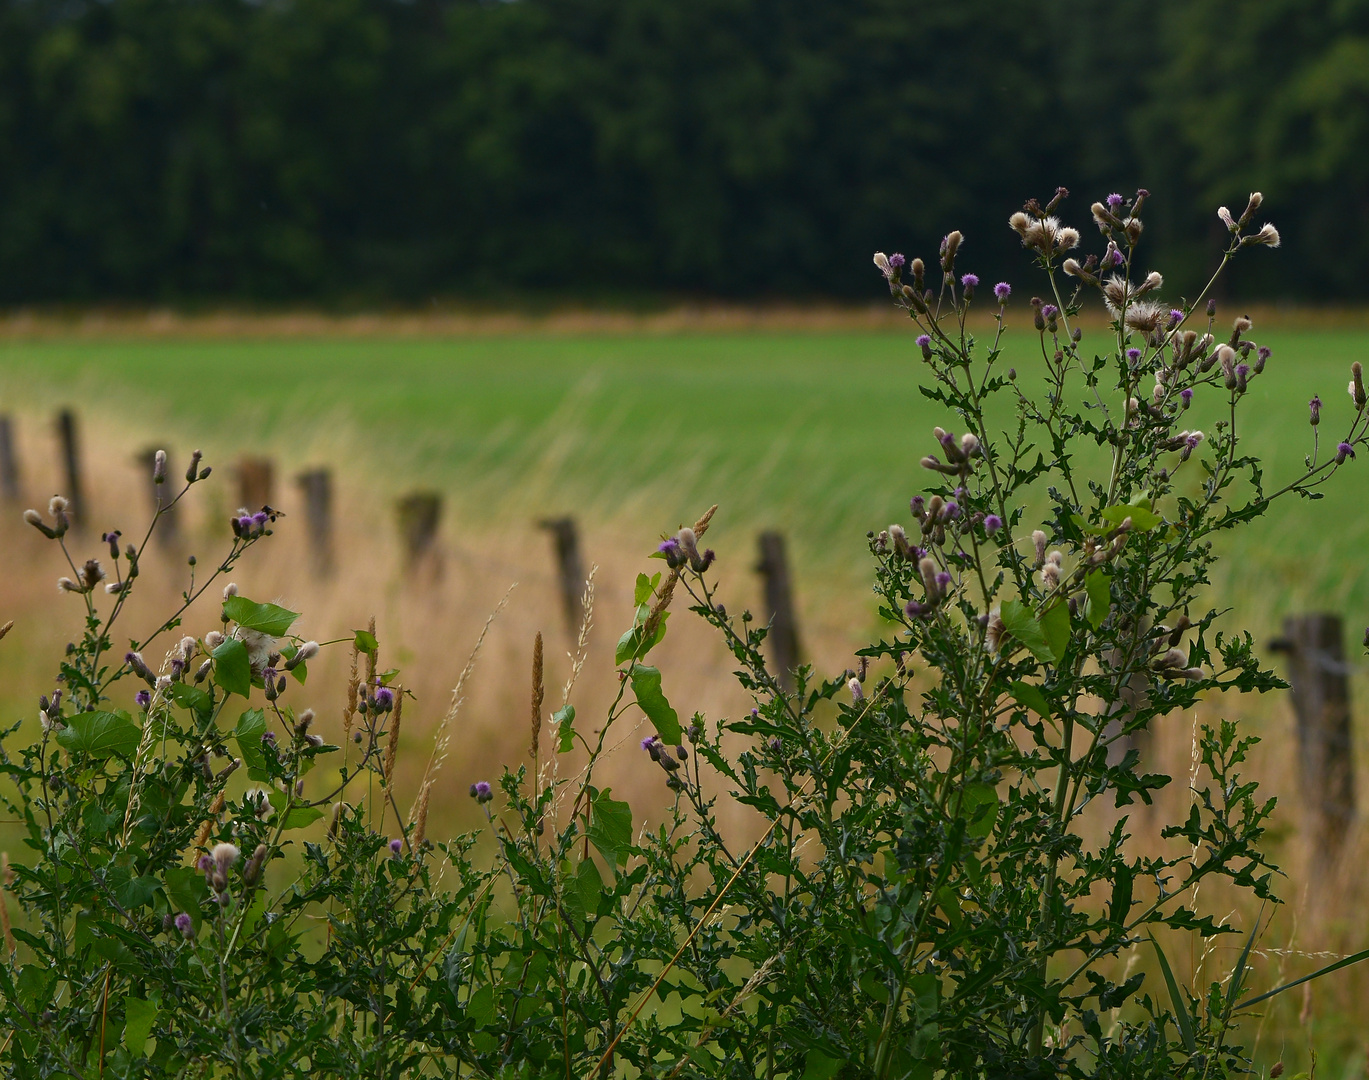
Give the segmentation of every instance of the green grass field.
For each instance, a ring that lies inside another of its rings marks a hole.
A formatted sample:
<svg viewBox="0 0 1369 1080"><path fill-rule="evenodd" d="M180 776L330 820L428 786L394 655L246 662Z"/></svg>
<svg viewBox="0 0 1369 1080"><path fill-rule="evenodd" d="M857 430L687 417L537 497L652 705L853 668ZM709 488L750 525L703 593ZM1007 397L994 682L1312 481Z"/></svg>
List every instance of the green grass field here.
<svg viewBox="0 0 1369 1080"><path fill-rule="evenodd" d="M291 466L322 462L373 477L378 492L430 484L446 491L454 520L518 524L540 514L574 511L589 519L635 522L650 536L719 501L718 543L765 525L788 530L804 571L837 582L861 564L864 532L907 517L906 500L926 481L917 459L933 448L932 424L955 425L917 391L920 365L910 332L701 333L477 336L432 340L371 337L301 340L12 340L0 345L0 389L7 407L37 420L62 403L126 420L131 439L205 447L221 465L243 450L270 450ZM1369 616L1367 460L1350 464L1319 503L1291 502L1232 549L1241 602L1258 626L1288 607L1325 605L1345 612L1353 625ZM1285 332L1255 335L1276 350L1265 374L1254 381L1244 424L1274 483L1293 475L1311 444L1305 403L1314 391L1327 403L1322 431L1334 443L1350 414L1345 389L1349 362L1369 350L1369 334L1340 330ZM1033 371L1034 334L1010 337L1004 363ZM1193 412L1195 427L1212 419L1200 397Z"/></svg>

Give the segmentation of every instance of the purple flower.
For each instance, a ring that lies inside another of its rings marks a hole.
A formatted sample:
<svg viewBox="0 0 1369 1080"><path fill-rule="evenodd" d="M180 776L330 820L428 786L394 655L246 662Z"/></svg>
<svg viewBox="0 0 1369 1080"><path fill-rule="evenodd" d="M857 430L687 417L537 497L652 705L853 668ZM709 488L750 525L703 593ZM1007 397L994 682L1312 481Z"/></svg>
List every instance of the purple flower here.
<svg viewBox="0 0 1369 1080"><path fill-rule="evenodd" d="M1114 193L1107 196L1106 202L1109 209L1115 212L1124 202L1123 198L1119 193Z"/></svg>
<svg viewBox="0 0 1369 1080"><path fill-rule="evenodd" d="M889 264L893 269L898 270L904 266L906 261L905 257L900 253L893 253L889 258Z"/></svg>
<svg viewBox="0 0 1369 1080"><path fill-rule="evenodd" d="M1240 392L1244 392L1247 388L1247 384L1251 369L1249 365L1243 363L1236 366L1235 372L1237 383L1237 388Z"/></svg>
<svg viewBox="0 0 1369 1080"><path fill-rule="evenodd" d="M398 855L402 848L402 839L398 838L392 838L389 843L389 848L392 854Z"/></svg>
<svg viewBox="0 0 1369 1080"><path fill-rule="evenodd" d="M188 938L193 936L193 920L189 914L183 912L176 915L174 921L175 928Z"/></svg>
<svg viewBox="0 0 1369 1080"><path fill-rule="evenodd" d="M1186 388L1180 391L1180 397L1182 402L1182 406L1185 410L1190 406L1193 396L1193 390L1190 388Z"/></svg>
<svg viewBox="0 0 1369 1080"><path fill-rule="evenodd" d="M1114 250L1112 254L1112 266L1121 266L1125 261L1125 257L1120 250Z"/></svg>
<svg viewBox="0 0 1369 1080"><path fill-rule="evenodd" d="M1042 307L1041 312L1043 319L1050 320L1059 316L1059 308L1051 304L1047 304Z"/></svg>
<svg viewBox="0 0 1369 1080"><path fill-rule="evenodd" d="M978 286L980 279L975 273L967 273L961 276L961 285L968 289L972 289Z"/></svg>
<svg viewBox="0 0 1369 1080"><path fill-rule="evenodd" d="M1003 524L1002 518L995 514L988 514L984 520L983 524L986 533L991 536L1001 529Z"/></svg>
<svg viewBox="0 0 1369 1080"><path fill-rule="evenodd" d="M640 741L640 746L643 751L651 752L654 746L656 736L652 735L644 738Z"/></svg>
<svg viewBox="0 0 1369 1080"><path fill-rule="evenodd" d="M262 734L261 738L264 745L265 744L274 745L276 741L276 736L274 732L268 730Z"/></svg>
<svg viewBox="0 0 1369 1080"><path fill-rule="evenodd" d="M1348 458L1355 458L1356 456L1353 446L1348 442L1342 442L1338 444L1336 459L1337 464L1341 464Z"/></svg>
<svg viewBox="0 0 1369 1080"><path fill-rule="evenodd" d="M905 607L905 611L909 618L916 619L922 619L927 617L933 609L933 605L928 605L915 600L910 600Z"/></svg>
<svg viewBox="0 0 1369 1080"><path fill-rule="evenodd" d="M953 521L959 518L961 514L961 510L958 504L953 501L948 501L942 509L940 517L943 522L948 522Z"/></svg>
<svg viewBox="0 0 1369 1080"><path fill-rule="evenodd" d="M1005 282L1000 282L994 288L994 294L1000 305L1005 304L1011 294L1011 286Z"/></svg>
<svg viewBox="0 0 1369 1080"><path fill-rule="evenodd" d="M1271 349L1265 346L1260 346L1257 351L1257 356L1260 362L1266 362L1272 354Z"/></svg>
<svg viewBox="0 0 1369 1080"><path fill-rule="evenodd" d="M388 711L392 709L394 704L394 693L390 688L382 686L375 691L374 698L375 704L378 709L382 711Z"/></svg>
<svg viewBox="0 0 1369 1080"><path fill-rule="evenodd" d="M1125 354L1126 358L1130 363L1135 364L1141 359L1142 353L1140 349L1136 348L1128 348Z"/></svg>
<svg viewBox="0 0 1369 1080"><path fill-rule="evenodd" d="M1169 313L1169 320L1171 325L1176 325L1184 319L1184 313L1179 309L1172 309Z"/></svg>
<svg viewBox="0 0 1369 1080"><path fill-rule="evenodd" d="M209 871L214 865L214 860L208 854L204 854L199 859L197 863L198 869L203 872Z"/></svg>
<svg viewBox="0 0 1369 1080"><path fill-rule="evenodd" d="M936 574L935 579L937 585L940 590L944 592L948 588L952 581L952 577L950 573L946 571L941 571Z"/></svg>
<svg viewBox="0 0 1369 1080"><path fill-rule="evenodd" d="M135 695L135 702L141 709L146 709L150 706L151 696L150 692L146 689L141 689Z"/></svg>
<svg viewBox="0 0 1369 1080"><path fill-rule="evenodd" d="M479 803L485 803L493 799L493 794L491 786L488 782L482 781L470 785L470 796Z"/></svg>
<svg viewBox="0 0 1369 1080"><path fill-rule="evenodd" d="M1309 403L1310 417L1310 422L1312 426L1318 426L1320 419L1320 415L1322 404L1321 399L1315 394Z"/></svg>
<svg viewBox="0 0 1369 1080"><path fill-rule="evenodd" d="M925 504L924 496L918 495L910 498L910 510L914 516L920 519L923 515Z"/></svg>
<svg viewBox="0 0 1369 1080"><path fill-rule="evenodd" d="M782 749L782 743L780 738L777 736L770 739L767 745L770 750L777 753Z"/></svg>
<svg viewBox="0 0 1369 1080"><path fill-rule="evenodd" d="M924 333L920 335L915 339L915 343L920 347L925 348L929 346L930 342L930 336Z"/></svg>

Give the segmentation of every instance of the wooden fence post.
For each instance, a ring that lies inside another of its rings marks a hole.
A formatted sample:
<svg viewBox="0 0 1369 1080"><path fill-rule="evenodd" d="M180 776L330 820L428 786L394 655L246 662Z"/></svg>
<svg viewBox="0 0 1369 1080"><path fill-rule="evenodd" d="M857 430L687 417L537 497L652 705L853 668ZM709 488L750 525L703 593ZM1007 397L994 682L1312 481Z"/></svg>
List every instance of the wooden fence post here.
<svg viewBox="0 0 1369 1080"><path fill-rule="evenodd" d="M401 498L397 505L397 518L405 555L406 569L413 573L426 558L436 557L435 544L442 513L442 498L439 493L427 491L411 493Z"/></svg>
<svg viewBox="0 0 1369 1080"><path fill-rule="evenodd" d="M7 415L0 415L0 494L7 500L17 500L21 495L18 462L14 443L12 418Z"/></svg>
<svg viewBox="0 0 1369 1080"><path fill-rule="evenodd" d="M237 470L241 502L241 506L250 511L256 511L272 503L274 495L274 467L271 458L251 456L243 456L238 463Z"/></svg>
<svg viewBox="0 0 1369 1080"><path fill-rule="evenodd" d="M165 447L153 447L143 451L136 459L139 465L144 471L144 480L148 487L150 508L155 514L159 498L169 502L177 490L173 482L175 477L168 459L168 479L161 486L153 482L153 475L156 453ZM163 513L155 534L160 545L171 546L178 538L178 516L174 509Z"/></svg>
<svg viewBox="0 0 1369 1080"><path fill-rule="evenodd" d="M318 468L299 474L295 481L302 490L305 504L305 525L310 545L312 567L316 577L327 577L332 573L334 565L332 515L332 503L333 499L331 473L327 468Z"/></svg>
<svg viewBox="0 0 1369 1080"><path fill-rule="evenodd" d="M73 527L78 530L84 527L85 504L80 462L76 416L71 409L63 409L57 416L57 427L66 482L66 489L62 494L67 498Z"/></svg>
<svg viewBox="0 0 1369 1080"><path fill-rule="evenodd" d="M771 661L775 668L777 678L782 688L792 690L795 684L794 671L800 661L798 632L792 594L791 579L784 538L778 531L764 531L759 536L760 559L756 569L763 576L765 609L770 628L767 639Z"/></svg>
<svg viewBox="0 0 1369 1080"><path fill-rule="evenodd" d="M552 519L545 519L540 522L540 527L550 532L554 542L558 571L558 582L568 628L573 639L578 633L584 617L582 601L585 584L585 574L580 551L577 525L574 518L568 516Z"/></svg>
<svg viewBox="0 0 1369 1080"><path fill-rule="evenodd" d="M1355 800L1348 670L1343 647L1343 624L1338 615L1319 613L1286 618L1283 638L1271 643L1275 650L1287 653L1292 696L1297 722L1301 795L1315 833L1314 850L1318 859L1327 864L1337 857L1355 815Z"/></svg>

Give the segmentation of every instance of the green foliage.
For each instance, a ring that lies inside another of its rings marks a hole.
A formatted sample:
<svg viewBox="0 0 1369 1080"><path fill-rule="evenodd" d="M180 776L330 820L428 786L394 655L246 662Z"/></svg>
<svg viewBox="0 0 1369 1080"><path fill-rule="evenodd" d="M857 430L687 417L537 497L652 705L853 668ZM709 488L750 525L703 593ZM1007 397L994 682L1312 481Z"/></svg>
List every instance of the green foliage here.
<svg viewBox="0 0 1369 1080"><path fill-rule="evenodd" d="M24 824L26 853L14 863L15 949L0 965L0 1004L14 1031L0 1054L6 1075L319 1077L369 1075L958 1078L1233 1077L1248 1067L1238 1024L1270 992L1251 985L1252 926L1229 978L1186 987L1169 961L1171 939L1238 932L1199 906L1216 880L1276 903L1262 838L1273 807L1240 772L1253 741L1228 720L1201 729L1188 812L1162 829L1177 855L1130 852L1125 809L1171 781L1146 771L1127 737L1211 694L1275 689L1247 634L1217 629L1218 613L1203 609L1218 535L1243 528L1284 495L1313 495L1348 459L1315 430L1305 470L1274 490L1245 444L1243 399L1264 360L1243 322L1220 334L1211 314L1149 306L1159 282L1130 283L1141 199L1094 214L1118 276L1103 284L1093 261L1061 263L1076 242L1034 202L1016 224L1058 302L1032 310L1046 383L1035 392L1003 366L1001 333L984 349L965 329L973 285L956 273L953 233L935 270L877 258L895 298L919 324L920 385L964 434L936 430L911 521L868 536L884 638L860 651L860 670L822 679L806 667L782 679L763 655L768 629L717 604L715 552L700 547L713 511L657 548L666 571L637 579L632 624L614 650L619 692L597 726L579 722L568 700L551 714L559 752L533 776L522 766L469 789L489 828L479 860L475 834L435 845L424 835L431 774L404 816L385 762L395 702L371 631L349 638L361 686L334 747L289 678L319 647L289 636L296 614L228 591L216 628L174 639L187 609L272 530L235 518L227 556L183 592L183 606L114 662L111 638L148 545L112 551L114 592L98 594L91 562L62 587L83 609L84 628L60 663L62 691L42 700L43 732L28 746L0 743L5 807ZM736 718L681 717L645 656L662 640L671 601L686 604L720 636L755 707ZM634 756L671 796L663 817L646 820L599 785L606 756L644 732ZM1116 299L1113 325L1094 350L1072 326L1085 286ZM1369 410L1361 399L1322 417L1350 447L1369 452ZM1177 430L1194 394L1212 400L1225 418L1207 435ZM60 503L34 522L76 565ZM752 816L737 835L719 821L721 801ZM1227 258L1248 245L1245 219L1233 228ZM155 671L144 655L161 639L167 658Z"/></svg>

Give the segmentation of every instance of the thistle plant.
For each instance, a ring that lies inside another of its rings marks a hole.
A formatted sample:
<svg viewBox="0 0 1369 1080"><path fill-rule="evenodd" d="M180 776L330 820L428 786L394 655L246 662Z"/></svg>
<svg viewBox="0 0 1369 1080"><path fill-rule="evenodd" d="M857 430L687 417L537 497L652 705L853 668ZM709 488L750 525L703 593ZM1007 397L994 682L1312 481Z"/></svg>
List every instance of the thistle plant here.
<svg viewBox="0 0 1369 1080"><path fill-rule="evenodd" d="M1206 910L1210 881L1273 905L1276 874L1260 842L1273 807L1241 773L1254 740L1225 718L1201 727L1187 811L1161 826L1160 853L1132 841L1130 815L1172 781L1142 757L1142 734L1160 717L1283 685L1259 661L1251 634L1221 625L1210 576L1222 539L1288 496L1311 498L1365 446L1369 419L1361 365L1352 367L1348 406L1310 401L1309 455L1300 474L1269 487L1241 420L1245 394L1273 359L1242 316L1226 328L1206 294L1163 302L1163 277L1141 264L1145 191L1092 205L1098 252L1057 218L1065 192L1010 219L1040 274L1041 296L1024 305L960 267L963 236L950 232L934 261L875 255L894 300L914 322L908 377L946 412L911 483L909 518L867 536L883 633L842 672L777 672L764 655L768 628L717 600L729 562L704 545L714 510L659 543L660 571L637 576L632 621L614 647L618 695L593 724L572 703L594 612L592 574L570 678L559 695L547 692L541 636L532 645L529 760L496 778L461 777L484 828L434 845L427 801L449 749L449 712L418 790L401 799L394 778L406 697L397 672L383 670L374 626L321 645L292 635L297 613L248 599L223 580L278 526L271 508L233 516L226 554L151 637L119 651L112 636L147 548L105 533L111 567L73 553L62 589L83 603L84 633L64 659L35 741L0 758L27 847L6 888L19 905L0 970L0 1000L12 1029L0 1052L6 1075L751 1077L779 1078L1230 1077L1250 1070L1240 1023L1284 987L1257 987L1248 961L1262 923L1236 928ZM676 710L687 693L649 660L683 605L717 631L752 707L732 719ZM1235 964L1205 985L1186 986L1168 959L1176 935L1238 935ZM307 708L309 661L328 647L352 650L344 716L326 721ZM647 814L602 787L603 763L629 753L662 795ZM1255 194L1241 216L1218 212L1231 237L1213 279L1244 248L1278 245ZM193 602L222 588L218 625L173 639ZM1034 353L1007 366L1007 325L1026 309ZM67 552L65 505L28 519ZM1096 292L1108 329L1085 331L1084 311ZM740 833L723 825L723 805L752 815ZM171 505L204 477L197 458ZM1205 432L1187 418L1216 414Z"/></svg>

